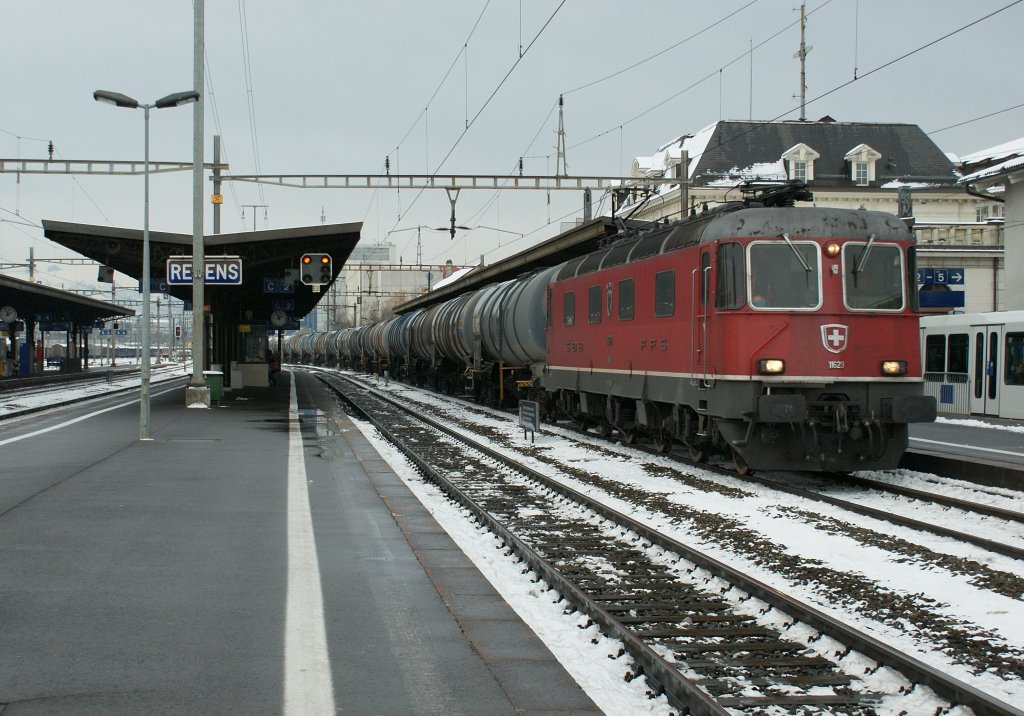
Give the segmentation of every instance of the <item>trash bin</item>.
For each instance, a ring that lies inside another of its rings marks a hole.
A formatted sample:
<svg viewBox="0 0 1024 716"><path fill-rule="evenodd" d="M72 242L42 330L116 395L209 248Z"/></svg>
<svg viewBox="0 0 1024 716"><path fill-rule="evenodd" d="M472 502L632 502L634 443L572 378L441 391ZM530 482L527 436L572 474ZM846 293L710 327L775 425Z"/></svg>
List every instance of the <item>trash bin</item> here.
<svg viewBox="0 0 1024 716"><path fill-rule="evenodd" d="M210 391L210 403L219 403L223 392L223 371L203 371L203 375Z"/></svg>

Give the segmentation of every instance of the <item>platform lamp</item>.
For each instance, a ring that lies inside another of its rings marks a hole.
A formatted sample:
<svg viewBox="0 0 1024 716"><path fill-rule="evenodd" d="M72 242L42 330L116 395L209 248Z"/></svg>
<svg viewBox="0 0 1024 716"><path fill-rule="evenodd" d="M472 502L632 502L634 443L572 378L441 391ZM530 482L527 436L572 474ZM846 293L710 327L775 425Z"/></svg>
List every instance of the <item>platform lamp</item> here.
<svg viewBox="0 0 1024 716"><path fill-rule="evenodd" d="M150 440L150 352L151 348L150 329L150 253L149 230L149 113L152 108L160 109L176 107L199 100L199 94L194 91L177 92L166 96L150 104L139 103L137 100L120 93L102 90L98 90L93 93L94 100L125 108L144 110L145 141L144 152L144 217L142 271L141 281L143 290L142 343L142 351L144 358L141 367L140 440Z"/></svg>

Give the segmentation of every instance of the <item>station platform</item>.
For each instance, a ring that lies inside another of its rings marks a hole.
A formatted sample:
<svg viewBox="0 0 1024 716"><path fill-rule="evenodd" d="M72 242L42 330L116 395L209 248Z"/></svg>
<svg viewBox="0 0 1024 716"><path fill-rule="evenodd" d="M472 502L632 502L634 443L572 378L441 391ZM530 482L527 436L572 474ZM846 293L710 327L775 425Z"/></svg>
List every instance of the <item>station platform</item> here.
<svg viewBox="0 0 1024 716"><path fill-rule="evenodd" d="M6 716L41 713L452 714L594 714L598 708L464 555L313 378L282 371L275 387L235 390L211 410L184 408L184 380L153 387L150 441L140 441L138 400L124 395L0 422L0 711Z"/></svg>
<svg viewBox="0 0 1024 716"><path fill-rule="evenodd" d="M932 472L990 486L1019 490L1024 489L1024 426L1018 421L970 416L940 416L935 423L915 423L910 426L909 450L902 458L899 466L924 472Z"/></svg>

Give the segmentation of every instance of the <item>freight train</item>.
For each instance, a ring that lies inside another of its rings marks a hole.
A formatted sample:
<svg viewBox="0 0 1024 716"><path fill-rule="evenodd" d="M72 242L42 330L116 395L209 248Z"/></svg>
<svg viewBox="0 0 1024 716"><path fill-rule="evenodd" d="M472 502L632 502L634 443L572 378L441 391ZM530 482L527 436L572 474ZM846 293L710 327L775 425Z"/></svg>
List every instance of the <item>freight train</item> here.
<svg viewBox="0 0 1024 716"><path fill-rule="evenodd" d="M915 287L915 243L912 233L897 217L882 212L794 206L795 200L810 198L805 188L788 186L619 238L590 254L371 325L324 333L295 334L285 344L286 359L372 371L494 404L535 399L547 421L565 420L630 443L641 438L662 452L680 444L696 461L722 454L740 469L784 469L844 471L895 468L908 443L908 423L935 420L935 398L923 395Z"/></svg>

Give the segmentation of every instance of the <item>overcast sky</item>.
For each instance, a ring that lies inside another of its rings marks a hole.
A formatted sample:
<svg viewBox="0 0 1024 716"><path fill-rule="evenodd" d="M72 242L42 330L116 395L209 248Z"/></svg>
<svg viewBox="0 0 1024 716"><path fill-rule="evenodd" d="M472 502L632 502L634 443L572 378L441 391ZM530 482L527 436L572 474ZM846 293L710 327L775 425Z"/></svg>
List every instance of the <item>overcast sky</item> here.
<svg viewBox="0 0 1024 716"><path fill-rule="evenodd" d="M615 176L628 174L633 157L653 154L659 145L721 119L796 119L799 115L799 3L794 0L565 0L294 0L206 0L206 161L212 160L212 134L221 134L231 174L379 174L390 156L392 173L510 174L522 155L526 174L554 174L558 95L564 92L569 174ZM1024 107L977 119L1023 103L1017 79L1024 3L1007 0L810 0L807 4L807 99L807 118L918 124L946 152L964 155L1023 136ZM6 38L0 46L4 99L0 106L0 158L46 158L50 139L57 159L143 159L143 113L93 102L94 89L114 90L147 102L193 86L193 5L179 0L4 0L0 8ZM446 227L451 210L444 192L291 189L235 183L224 186L223 232L298 226L364 221L362 242L393 241L405 264L416 262L416 226ZM74 255L42 238L41 219L142 228L143 178L1 175L0 180L0 263L26 261L30 245L39 259ZM457 202L458 223L476 228L451 240L447 233L421 230L423 263L493 261L559 233L559 223L581 216L582 196L574 193L504 192L464 191ZM191 234L191 174L151 177L151 229ZM151 160L191 162L192 108L186 107L151 112ZM93 283L94 271L44 263L46 282L70 289ZM206 227L212 229L210 204L205 204ZM1009 5L989 19L961 28Z"/></svg>

